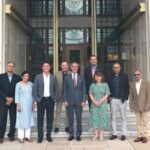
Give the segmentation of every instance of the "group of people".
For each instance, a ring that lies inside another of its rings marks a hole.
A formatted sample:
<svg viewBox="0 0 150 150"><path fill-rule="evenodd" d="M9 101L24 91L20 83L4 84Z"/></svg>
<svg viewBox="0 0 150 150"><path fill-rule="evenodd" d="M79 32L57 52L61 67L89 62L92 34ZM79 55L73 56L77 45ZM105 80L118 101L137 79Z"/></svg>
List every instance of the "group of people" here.
<svg viewBox="0 0 150 150"><path fill-rule="evenodd" d="M117 112L120 112L122 134L121 132L121 139L123 142L126 138L127 132L126 108L128 98L131 112L134 112L136 116L137 138L133 141L147 143L148 133L148 112L150 109L150 83L142 79L141 71L135 70L134 74L135 80L129 85L128 75L123 72L119 63L115 62L112 67L112 74L105 76L101 67L97 63L97 57L93 55L90 58L90 65L85 70L84 76L78 75L79 63L74 62L69 66L66 60L61 63L61 70L54 75L50 74L51 66L48 62L44 62L42 65L43 72L37 75L34 80L34 83L30 82L30 75L28 71L22 72L21 77L15 74L14 71L15 64L12 62L8 62L7 67L7 72L3 74L0 74L0 143L3 143L3 141L6 129L7 119L8 112L9 112L10 124L10 129L8 133L9 141L15 141L15 128L18 128L18 138L20 143L24 143L25 141L32 142L31 133L31 127L35 125L34 120L34 116L35 102L37 105L37 117L38 143L42 143L44 135L43 129L44 117L46 110L46 118L47 126L46 124L47 131L46 138L48 142L52 142L53 140L51 136L53 125L55 102L56 104L55 127L54 131L55 133L59 132L60 124L60 120L63 104L65 107L66 112L65 119L65 131L69 133L68 142L74 139L76 134L76 140L81 142L82 126L82 111L86 104L86 99L88 100L89 108L89 120L90 128L94 130L93 140L97 140L99 138L102 142L104 139L104 130L109 130L112 126L112 134L109 140L113 140L117 138L116 120ZM74 130L74 113L76 116L76 132Z"/></svg>

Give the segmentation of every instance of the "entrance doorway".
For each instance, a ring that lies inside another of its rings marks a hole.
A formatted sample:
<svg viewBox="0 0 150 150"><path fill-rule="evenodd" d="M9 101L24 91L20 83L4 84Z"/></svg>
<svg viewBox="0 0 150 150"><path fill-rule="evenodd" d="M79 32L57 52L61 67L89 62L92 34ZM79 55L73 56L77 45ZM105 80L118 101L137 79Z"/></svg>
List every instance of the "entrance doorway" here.
<svg viewBox="0 0 150 150"><path fill-rule="evenodd" d="M84 47L85 46L79 45L66 45L64 49L63 56L63 60L64 60L68 61L69 65L73 62L77 62L79 65L79 72L82 76L84 73L85 66L87 63L87 53Z"/></svg>

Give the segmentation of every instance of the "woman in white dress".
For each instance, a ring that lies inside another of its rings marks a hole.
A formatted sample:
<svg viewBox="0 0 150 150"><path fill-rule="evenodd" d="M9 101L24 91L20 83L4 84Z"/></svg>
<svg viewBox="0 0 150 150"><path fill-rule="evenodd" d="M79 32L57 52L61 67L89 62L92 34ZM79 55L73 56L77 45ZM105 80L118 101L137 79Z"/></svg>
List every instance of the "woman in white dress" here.
<svg viewBox="0 0 150 150"><path fill-rule="evenodd" d="M31 127L34 126L34 113L33 113L35 105L34 104L32 92L32 84L29 80L29 72L25 71L21 74L22 80L23 81L18 82L16 86L15 93L15 102L17 105L17 113L16 128L18 128L18 135L19 143L24 143L24 140L29 142L33 142L31 138L30 139L31 133Z"/></svg>

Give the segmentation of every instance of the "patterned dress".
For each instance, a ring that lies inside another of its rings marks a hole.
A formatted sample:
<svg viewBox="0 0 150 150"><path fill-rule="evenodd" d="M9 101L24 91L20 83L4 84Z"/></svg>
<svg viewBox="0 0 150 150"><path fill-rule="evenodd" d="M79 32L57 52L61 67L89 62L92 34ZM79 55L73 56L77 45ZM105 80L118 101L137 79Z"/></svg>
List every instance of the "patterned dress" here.
<svg viewBox="0 0 150 150"><path fill-rule="evenodd" d="M109 112L107 100L105 100L99 107L95 107L94 103L91 104L89 123L90 121L90 127L94 129L102 129L106 130L110 129L110 114ZM103 96L104 98L105 94L110 94L110 90L107 84L106 83L96 84L92 83L94 84L91 84L89 92L91 94L94 96L95 100L100 100Z"/></svg>

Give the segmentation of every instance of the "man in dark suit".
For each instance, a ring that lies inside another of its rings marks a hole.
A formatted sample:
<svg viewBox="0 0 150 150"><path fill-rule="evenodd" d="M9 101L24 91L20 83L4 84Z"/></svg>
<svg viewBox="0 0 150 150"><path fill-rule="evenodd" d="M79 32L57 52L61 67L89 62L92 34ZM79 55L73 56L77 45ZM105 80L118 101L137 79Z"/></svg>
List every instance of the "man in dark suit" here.
<svg viewBox="0 0 150 150"><path fill-rule="evenodd" d="M10 129L8 134L9 140L10 141L14 141L15 128L16 120L16 106L14 98L15 93L15 89L16 83L20 81L22 79L19 76L14 73L14 69L15 65L13 62L8 62L7 67L7 72L3 74L0 75L0 143L3 143L3 139L5 134L7 121L7 115L9 110L10 125Z"/></svg>
<svg viewBox="0 0 150 150"><path fill-rule="evenodd" d="M111 119L112 129L113 130L112 135L110 138L110 140L113 140L117 138L116 123L116 116L118 109L119 111L121 116L122 128L121 127L122 131L121 139L123 142L126 138L127 131L126 118L126 107L129 94L129 82L127 74L123 73L121 70L121 65L118 63L114 63L113 66L113 73L109 75L108 80L108 84L110 88L111 93L110 98L111 115Z"/></svg>
<svg viewBox="0 0 150 150"><path fill-rule="evenodd" d="M64 84L64 103L65 107L68 107L68 117L69 131L70 137L67 139L70 141L74 139L74 111L76 115L77 124L76 139L77 141L81 141L81 138L80 138L82 131L82 109L85 105L85 93L86 93L85 89L85 85L84 78L80 76L77 72L78 72L78 64L76 63L72 63L71 65L71 69L72 73L71 74L66 76Z"/></svg>
<svg viewBox="0 0 150 150"><path fill-rule="evenodd" d="M43 139L43 124L45 111L46 109L47 123L47 140L48 142L52 142L51 134L53 122L54 116L54 109L55 103L57 99L57 81L55 76L51 74L50 73L51 66L50 65L48 62L44 62L42 66L43 73L37 75L35 78L33 89L34 99L37 103L37 113L38 131L38 143L42 143Z"/></svg>
<svg viewBox="0 0 150 150"><path fill-rule="evenodd" d="M86 68L84 76L85 78L86 87L86 91L88 99L89 109L91 108L91 100L89 96L89 90L90 86L94 79L95 72L97 71L101 71L103 70L99 67L101 66L98 66L97 61L97 57L94 55L93 54L90 58L90 66L89 66Z"/></svg>

